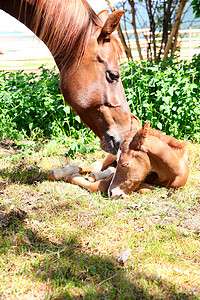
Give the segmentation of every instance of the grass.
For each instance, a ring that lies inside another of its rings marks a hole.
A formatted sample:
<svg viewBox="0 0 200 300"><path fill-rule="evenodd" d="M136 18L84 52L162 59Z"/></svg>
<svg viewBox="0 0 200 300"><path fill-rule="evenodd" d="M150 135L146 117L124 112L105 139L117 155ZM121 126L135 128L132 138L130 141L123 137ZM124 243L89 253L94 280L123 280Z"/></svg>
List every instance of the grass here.
<svg viewBox="0 0 200 300"><path fill-rule="evenodd" d="M7 151L1 153L0 174L0 224L4 226L0 227L0 299L124 299L200 299L200 218L199 214L200 204L200 177L199 154L200 146L191 144L188 149L190 165L190 175L188 183L184 189L173 192L164 188L157 188L153 191L143 195L133 194L125 200L111 200L99 194L92 194L81 188L61 181L57 182L50 182L45 179L47 171L69 164L83 165L101 157L103 153L99 150L92 154L76 154L73 159L64 155L69 150L62 143L47 151L48 143L34 143L27 140L23 149L11 149L13 144L7 145ZM124 248L131 248L130 258L122 267L116 260Z"/></svg>

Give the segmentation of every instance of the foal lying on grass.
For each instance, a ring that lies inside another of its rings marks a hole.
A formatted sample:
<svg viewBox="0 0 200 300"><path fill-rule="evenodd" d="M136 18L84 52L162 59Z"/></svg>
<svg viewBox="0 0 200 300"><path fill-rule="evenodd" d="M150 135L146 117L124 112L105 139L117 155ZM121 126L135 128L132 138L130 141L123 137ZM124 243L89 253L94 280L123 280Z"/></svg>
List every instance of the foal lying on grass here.
<svg viewBox="0 0 200 300"><path fill-rule="evenodd" d="M97 162L88 167L80 168L73 166L69 166L62 170L56 170L49 172L48 177L51 180L60 179L58 175L60 175L66 181L78 185L87 189L92 192L108 192L109 196L116 198L129 194L133 191L138 191L142 192L143 189L148 187L148 184L167 187L168 188L179 188L185 185L188 178L189 172L186 149L185 150L186 142L181 142L170 136L165 135L160 131L152 129L149 122L147 121L143 128L139 129L133 137L133 130L130 130L121 146L120 150L118 154L119 157L109 154L104 161ZM80 176L80 173L92 172L102 170L107 169L101 173L96 173L90 176L90 181ZM106 168L114 163L117 158L117 164L116 168L112 167ZM94 181L97 179L101 179L98 181Z"/></svg>

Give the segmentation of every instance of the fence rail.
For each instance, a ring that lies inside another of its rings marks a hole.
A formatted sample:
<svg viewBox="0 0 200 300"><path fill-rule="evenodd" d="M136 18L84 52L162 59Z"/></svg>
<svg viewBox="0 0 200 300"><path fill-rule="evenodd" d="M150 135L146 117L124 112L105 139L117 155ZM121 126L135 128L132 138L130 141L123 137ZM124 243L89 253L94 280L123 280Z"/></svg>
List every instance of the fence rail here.
<svg viewBox="0 0 200 300"><path fill-rule="evenodd" d="M200 52L200 29L193 29L190 27L187 29L183 30L179 30L178 41L177 45L178 45L180 53L180 58L183 59L191 59L194 54L199 54ZM147 50L149 45L150 39L150 31L147 27L146 29L138 29L137 31L142 52L143 58L146 59L147 57ZM128 30L127 32L129 39L132 52L134 59L139 59L139 55L137 50L136 43L133 30ZM159 42L161 39L162 32L156 32L156 35L157 45L160 46ZM117 32L113 33L117 36ZM124 53L124 57L125 59L125 55ZM124 30L123 33L125 34Z"/></svg>
<svg viewBox="0 0 200 300"><path fill-rule="evenodd" d="M43 42L38 39L33 33L27 34L13 33L11 34L0 34L0 70L9 69L15 70L20 69L36 69L42 64L55 65L53 58L50 52Z"/></svg>
<svg viewBox="0 0 200 300"><path fill-rule="evenodd" d="M46 61L54 63L54 61L49 50L47 48L34 34L23 34L19 33L13 34L0 34L0 53L3 55L0 55L0 67L2 70L4 65L11 65L13 69L14 66L24 61L33 62L39 60ZM178 41L178 45L180 49L180 59L191 59L194 54L200 54L200 29L196 29L188 28L188 29L179 31ZM150 40L150 32L148 28L137 30L144 60L147 56L148 43ZM132 50L132 54L134 59L139 59L133 30L128 30L127 33L130 39L130 43ZM161 33L157 32L156 37L159 44ZM117 35L117 32L113 33ZM125 60L125 53L124 58Z"/></svg>

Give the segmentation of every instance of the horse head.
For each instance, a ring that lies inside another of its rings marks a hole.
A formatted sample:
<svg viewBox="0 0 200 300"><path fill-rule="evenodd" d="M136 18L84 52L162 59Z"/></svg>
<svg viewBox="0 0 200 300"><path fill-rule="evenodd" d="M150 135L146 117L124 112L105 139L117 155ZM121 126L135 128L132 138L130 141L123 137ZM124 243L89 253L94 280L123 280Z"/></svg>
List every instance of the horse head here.
<svg viewBox="0 0 200 300"><path fill-rule="evenodd" d="M102 26L94 26L92 34L88 41L82 58L77 65L69 71L66 67L61 68L60 84L61 90L67 103L71 106L80 117L83 122L100 138L102 149L115 155L124 139L124 133L130 128L131 116L130 110L126 100L124 90L122 84L119 63L118 61L121 50L119 43L112 33L117 27L124 11L114 11L107 19L108 11L103 11L98 15L101 20Z"/></svg>
<svg viewBox="0 0 200 300"><path fill-rule="evenodd" d="M98 15L95 13L86 0L44 0L40 1L36 0L0 0L0 8L22 22L31 30L46 44L53 56L60 72L60 86L65 100L75 111L86 125L91 128L100 139L102 148L106 151L116 154L124 138L124 132L128 130L131 118L130 114L130 110L126 101L121 79L120 70L118 61L121 50L117 39L111 34L117 27L124 11L115 11L108 17L108 11L104 10Z"/></svg>
<svg viewBox="0 0 200 300"><path fill-rule="evenodd" d="M109 195L115 198L119 198L120 196L124 196L137 189L142 182L144 180L150 169L150 162L145 144L145 140L148 134L149 122L146 122L143 128L139 129L132 138L130 136L125 139L120 148L121 152L118 162L116 171L108 191Z"/></svg>

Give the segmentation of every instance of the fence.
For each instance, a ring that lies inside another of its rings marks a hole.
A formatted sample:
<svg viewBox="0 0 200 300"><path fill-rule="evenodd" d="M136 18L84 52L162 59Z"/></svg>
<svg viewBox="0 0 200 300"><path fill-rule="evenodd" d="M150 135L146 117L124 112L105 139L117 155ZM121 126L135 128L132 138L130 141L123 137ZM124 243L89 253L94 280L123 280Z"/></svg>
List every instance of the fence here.
<svg viewBox="0 0 200 300"><path fill-rule="evenodd" d="M13 33L11 34L0 34L0 53L2 53L0 56L0 69L13 69L11 70L20 69L36 69L42 64L46 64L51 66L55 65L53 58L50 52L43 42L38 39L33 33L27 34L17 34Z"/></svg>
<svg viewBox="0 0 200 300"><path fill-rule="evenodd" d="M31 68L34 68L34 63L38 62L40 64L47 62L53 64L55 64L51 54L47 48L35 35L30 33L31 34L0 34L0 52L3 55L0 55L0 68L4 70L4 66L9 67L9 65L12 69L19 68L19 64L23 69L26 62L33 65ZM190 28L188 29L179 31L178 44L180 48L180 55L181 59L191 59L194 54L200 53L200 29L194 29ZM149 29L139 29L138 33L144 59L146 59L147 55L148 42L150 38L150 33ZM133 31L129 30L127 33L130 39L130 43L132 50L132 55L135 60L139 59L135 40ZM158 44L161 34L157 33ZM124 57L125 60L125 54Z"/></svg>
<svg viewBox="0 0 200 300"><path fill-rule="evenodd" d="M177 45L178 45L180 53L180 58L183 59L187 59L191 60L192 56L195 54L199 54L200 52L200 29L192 29L191 27L185 30L179 30L178 41ZM143 57L145 60L147 57L147 50L149 45L150 39L150 31L147 27L146 29L141 29L137 30L138 34ZM127 34L130 40L130 46L132 50L132 55L134 59L139 60L139 55L137 50L136 43L133 30L129 30L128 29ZM160 45L161 36L162 32L156 32L156 33L157 46L161 46ZM117 35L117 32L115 32L115 35ZM125 53L124 55L123 59L124 57L125 59Z"/></svg>

